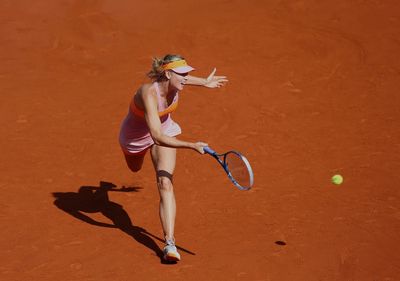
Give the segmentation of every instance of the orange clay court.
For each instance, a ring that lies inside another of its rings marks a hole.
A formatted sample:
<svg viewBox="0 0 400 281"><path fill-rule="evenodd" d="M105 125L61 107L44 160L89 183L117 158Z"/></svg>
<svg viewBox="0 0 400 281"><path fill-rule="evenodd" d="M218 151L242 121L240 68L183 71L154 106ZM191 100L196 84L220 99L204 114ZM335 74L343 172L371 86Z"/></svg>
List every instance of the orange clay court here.
<svg viewBox="0 0 400 281"><path fill-rule="evenodd" d="M0 128L1 248L0 279L6 281L101 281L156 280L341 281L400 281L400 125L400 3L394 0L320 1L241 1L205 0L147 1L109 0L47 1L5 0L0 2ZM216 66L218 75L226 75L229 81L225 87L212 90L202 87L186 87L181 95L178 111L173 116L183 129L181 138L192 141L203 140L217 151L238 150L250 160L255 174L255 186L246 192L236 190L212 157L180 149L174 181L177 200L176 238L183 260L173 265L161 263L162 235L158 214L158 194L151 160L147 154L142 172L134 175L127 167L118 143L118 131L136 87L146 81L152 57L177 52L198 70L192 74L204 77ZM344 176L344 184L334 186L330 180L335 173Z"/></svg>

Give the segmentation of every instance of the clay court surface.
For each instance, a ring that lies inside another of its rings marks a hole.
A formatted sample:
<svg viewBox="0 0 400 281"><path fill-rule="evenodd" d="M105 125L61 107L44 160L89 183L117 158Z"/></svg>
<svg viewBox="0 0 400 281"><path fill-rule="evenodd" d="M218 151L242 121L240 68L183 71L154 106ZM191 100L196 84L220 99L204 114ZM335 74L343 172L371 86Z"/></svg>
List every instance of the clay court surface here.
<svg viewBox="0 0 400 281"><path fill-rule="evenodd" d="M398 1L285 1L180 1L102 1L90 0L68 1L4 1L0 2L0 149L1 197L0 279L10 281L199 280L300 281L400 281L400 163L399 95L400 81L400 5ZM176 265L164 264L160 259L162 233L158 216L158 197L152 165L148 155L141 173L132 174L125 164L118 142L119 127L134 91L146 78L153 56L162 56L166 53L180 53L198 70L193 74L204 77L216 66L218 74L228 76L229 82L225 87L213 90L200 87L186 87L181 96L179 110L172 116L183 128L182 140L206 140L216 151L239 150L249 158L255 172L255 187L247 193L234 188L212 158L187 150L179 150L175 181L178 209L176 236L183 260ZM345 181L339 187L329 181L333 174L343 174Z"/></svg>

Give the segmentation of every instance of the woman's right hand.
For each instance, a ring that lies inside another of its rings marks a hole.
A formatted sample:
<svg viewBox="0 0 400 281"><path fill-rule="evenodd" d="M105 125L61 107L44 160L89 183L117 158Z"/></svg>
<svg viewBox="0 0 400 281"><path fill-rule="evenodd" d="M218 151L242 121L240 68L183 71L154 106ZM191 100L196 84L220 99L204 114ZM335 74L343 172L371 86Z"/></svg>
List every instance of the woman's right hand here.
<svg viewBox="0 0 400 281"><path fill-rule="evenodd" d="M198 153L202 154L206 153L204 151L204 147L207 146L208 146L208 144L203 142L197 142L193 144L193 149L197 151Z"/></svg>

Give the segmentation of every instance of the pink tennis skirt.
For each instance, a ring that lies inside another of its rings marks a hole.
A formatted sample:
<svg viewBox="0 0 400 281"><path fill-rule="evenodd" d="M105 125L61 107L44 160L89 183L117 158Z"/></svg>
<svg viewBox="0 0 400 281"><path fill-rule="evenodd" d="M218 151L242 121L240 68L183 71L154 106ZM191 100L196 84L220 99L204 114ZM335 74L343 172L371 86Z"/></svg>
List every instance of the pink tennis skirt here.
<svg viewBox="0 0 400 281"><path fill-rule="evenodd" d="M122 149L125 154L142 154L146 152L154 143L154 142L150 134L149 129L145 120L133 114L129 114L122 123L120 131L119 140L120 145ZM174 137L181 134L181 129L179 125L173 121L169 114L160 118L162 123L162 133L168 136Z"/></svg>

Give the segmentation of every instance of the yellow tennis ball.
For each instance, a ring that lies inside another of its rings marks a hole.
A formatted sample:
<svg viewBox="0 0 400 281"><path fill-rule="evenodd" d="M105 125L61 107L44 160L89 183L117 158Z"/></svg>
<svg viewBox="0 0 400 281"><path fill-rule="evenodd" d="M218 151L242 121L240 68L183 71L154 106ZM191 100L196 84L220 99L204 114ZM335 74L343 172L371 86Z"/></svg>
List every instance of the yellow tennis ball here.
<svg viewBox="0 0 400 281"><path fill-rule="evenodd" d="M337 174L338 175L334 175L331 179L332 183L336 185L339 185L343 183L343 177L341 175Z"/></svg>

